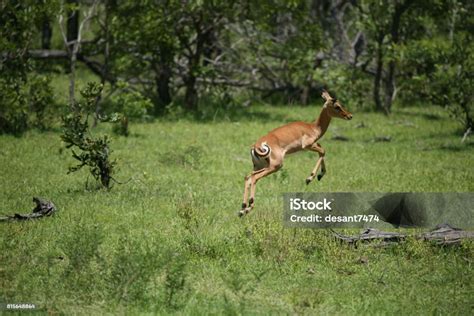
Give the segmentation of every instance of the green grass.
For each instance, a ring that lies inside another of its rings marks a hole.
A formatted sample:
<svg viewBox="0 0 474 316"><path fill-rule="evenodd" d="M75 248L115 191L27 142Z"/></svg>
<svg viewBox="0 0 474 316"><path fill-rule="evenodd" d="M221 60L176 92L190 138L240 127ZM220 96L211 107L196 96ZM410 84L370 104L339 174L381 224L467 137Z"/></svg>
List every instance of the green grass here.
<svg viewBox="0 0 474 316"><path fill-rule="evenodd" d="M367 247L351 248L335 242L327 230L287 229L281 224L283 192L305 191L474 191L474 142L461 144L458 126L440 109L431 107L399 109L389 118L376 114L355 112L352 122L335 120L321 142L327 153L327 175L322 181L306 186L304 181L316 162L315 154L307 152L288 156L282 171L258 183L255 210L243 219L237 217L243 191L243 178L251 169L249 147L256 139L275 127L294 120L313 120L319 113L320 107L274 107L256 106L230 117L221 112L206 122L162 119L149 124L132 124L130 137L114 137L112 155L119 160L118 180L132 179L128 184L115 186L111 191L86 190L87 170L66 176L67 167L74 163L68 150L62 150L58 132L28 132L22 138L0 135L0 213L28 212L32 207L31 197L38 196L53 200L60 209L56 217L35 221L0 225L0 300L9 303L25 302L37 304L49 313L82 314L124 313L237 314L472 314L474 308L472 263L474 254L472 241L454 248L441 248L414 240L386 249ZM390 136L393 141L382 143L372 141L377 136ZM347 142L330 140L335 133L350 138ZM110 132L110 126L104 125L93 132ZM356 128L363 121L366 128Z"/></svg>

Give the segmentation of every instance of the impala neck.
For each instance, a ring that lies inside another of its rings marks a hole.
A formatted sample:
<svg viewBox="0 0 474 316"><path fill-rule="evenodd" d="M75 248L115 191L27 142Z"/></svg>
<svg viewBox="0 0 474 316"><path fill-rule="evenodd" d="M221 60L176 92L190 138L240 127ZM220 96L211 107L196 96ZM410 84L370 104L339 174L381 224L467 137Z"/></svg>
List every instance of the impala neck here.
<svg viewBox="0 0 474 316"><path fill-rule="evenodd" d="M322 137L325 133L327 130L331 120L331 118L328 112L327 108L323 107L323 108L318 118L315 123L315 126L318 131L319 131L320 135L319 137Z"/></svg>

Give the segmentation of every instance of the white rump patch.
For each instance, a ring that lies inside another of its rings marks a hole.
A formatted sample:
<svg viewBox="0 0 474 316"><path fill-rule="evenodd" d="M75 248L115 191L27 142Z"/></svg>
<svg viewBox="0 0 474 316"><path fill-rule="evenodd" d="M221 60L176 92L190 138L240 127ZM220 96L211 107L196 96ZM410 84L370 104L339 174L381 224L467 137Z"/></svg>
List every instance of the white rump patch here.
<svg viewBox="0 0 474 316"><path fill-rule="evenodd" d="M263 142L261 145L262 152L265 156L266 155L269 153L270 149L270 148L266 142Z"/></svg>
<svg viewBox="0 0 474 316"><path fill-rule="evenodd" d="M258 170L263 168L268 167L267 154L268 156L271 150L267 143L263 142L260 147L259 149L262 153L264 157L258 155L254 148L251 149L251 155L255 170Z"/></svg>

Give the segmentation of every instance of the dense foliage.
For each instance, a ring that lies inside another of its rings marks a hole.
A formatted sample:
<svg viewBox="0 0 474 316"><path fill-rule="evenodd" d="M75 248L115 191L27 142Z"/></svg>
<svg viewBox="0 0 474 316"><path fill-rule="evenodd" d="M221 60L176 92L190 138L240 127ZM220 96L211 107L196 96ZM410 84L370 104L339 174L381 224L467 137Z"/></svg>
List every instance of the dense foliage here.
<svg viewBox="0 0 474 316"><path fill-rule="evenodd" d="M322 87L332 90L352 106L373 109L389 114L393 104L437 104L448 108L463 124L465 130L472 128L473 97L472 93L473 37L474 22L472 1L462 0L359 0L247 1L192 1L170 0L121 1L109 0L57 0L53 1L9 1L1 4L0 65L2 72L0 80L0 131L18 133L35 124L41 126L44 110L51 102L47 79L54 64L71 74L70 96L74 95L74 68L85 67L97 75L111 92L102 99L96 110L106 112L128 98L145 101L140 107L148 109L146 115L163 113L178 108L206 115L208 107L227 109L238 104L249 104L258 99L273 103L309 103L315 101ZM33 112L40 123L33 124L28 118ZM128 93L120 101L117 95Z"/></svg>

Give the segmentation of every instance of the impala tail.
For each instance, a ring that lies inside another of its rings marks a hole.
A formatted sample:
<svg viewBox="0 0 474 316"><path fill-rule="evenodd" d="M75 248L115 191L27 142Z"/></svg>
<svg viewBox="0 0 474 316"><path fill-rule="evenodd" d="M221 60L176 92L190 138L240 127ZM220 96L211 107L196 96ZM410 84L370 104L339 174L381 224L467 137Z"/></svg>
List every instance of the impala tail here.
<svg viewBox="0 0 474 316"><path fill-rule="evenodd" d="M252 157L258 160L259 159L264 159L268 158L271 152L271 149L266 142L263 142L259 145L261 146L256 145L251 149L251 153Z"/></svg>
<svg viewBox="0 0 474 316"><path fill-rule="evenodd" d="M259 144L261 145L256 144L251 150L251 154L253 163L255 168L259 169L264 168L268 164L268 160L271 153L271 149L269 145L265 142L263 142Z"/></svg>

